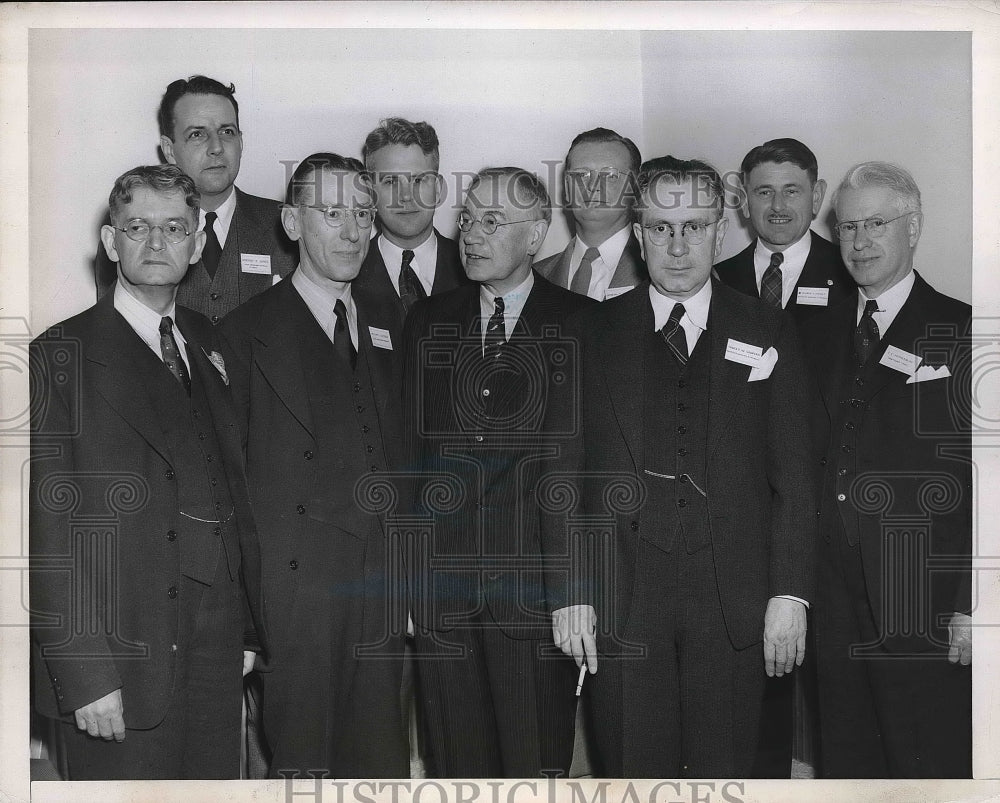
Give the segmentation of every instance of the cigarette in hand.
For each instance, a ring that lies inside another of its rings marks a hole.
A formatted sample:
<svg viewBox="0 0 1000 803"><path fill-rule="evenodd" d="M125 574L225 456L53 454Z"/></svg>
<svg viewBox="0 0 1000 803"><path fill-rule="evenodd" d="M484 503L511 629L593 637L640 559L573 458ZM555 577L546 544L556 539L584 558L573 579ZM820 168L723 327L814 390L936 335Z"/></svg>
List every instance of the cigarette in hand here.
<svg viewBox="0 0 1000 803"><path fill-rule="evenodd" d="M587 672L587 666L586 662L583 662L580 667L580 671L576 688L575 697L580 697L582 688Z"/></svg>

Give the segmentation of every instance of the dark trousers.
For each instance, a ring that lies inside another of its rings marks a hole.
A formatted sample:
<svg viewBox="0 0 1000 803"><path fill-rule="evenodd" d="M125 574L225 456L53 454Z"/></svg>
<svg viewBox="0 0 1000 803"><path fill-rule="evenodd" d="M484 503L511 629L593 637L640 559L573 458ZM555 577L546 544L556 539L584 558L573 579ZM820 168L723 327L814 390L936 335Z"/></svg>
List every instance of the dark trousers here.
<svg viewBox="0 0 1000 803"><path fill-rule="evenodd" d="M567 776L572 759L576 702L576 672L574 662L554 650L551 640L509 638L486 614L469 622L468 626L444 632L417 630L416 644L421 699L430 737L435 773L440 777L539 777L543 771L552 771ZM459 657L447 657L457 647L462 651ZM547 656L540 655L543 648L550 650Z"/></svg>
<svg viewBox="0 0 1000 803"><path fill-rule="evenodd" d="M241 739L243 613L240 583L230 580L222 556L213 586L205 586L182 575L179 588L180 622L173 698L161 723L148 730L128 729L129 710L123 710L127 730L124 742L106 741L77 730L75 721L62 724L70 780L239 779Z"/></svg>
<svg viewBox="0 0 1000 803"><path fill-rule="evenodd" d="M718 594L711 546L689 555L681 542L668 554L640 539L638 546L635 591L624 640L643 649L642 656L616 660L600 659L596 681L583 695L590 695L590 725L599 754L599 773L610 777L675 778L747 777L755 755L765 674L761 644L736 651L729 640Z"/></svg>
<svg viewBox="0 0 1000 803"><path fill-rule="evenodd" d="M928 647L920 656L894 654L883 647L852 658L851 646L877 643L878 631L868 598L859 547L850 547L842 536L821 544L819 597L816 608L820 714L821 772L826 778L930 778L971 777L971 667L948 663L945 649Z"/></svg>

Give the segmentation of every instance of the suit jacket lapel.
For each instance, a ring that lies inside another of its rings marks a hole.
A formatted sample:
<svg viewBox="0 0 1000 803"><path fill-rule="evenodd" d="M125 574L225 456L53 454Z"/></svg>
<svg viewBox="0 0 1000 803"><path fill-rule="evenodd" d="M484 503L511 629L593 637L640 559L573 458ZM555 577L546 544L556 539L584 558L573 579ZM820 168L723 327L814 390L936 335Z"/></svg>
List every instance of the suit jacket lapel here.
<svg viewBox="0 0 1000 803"><path fill-rule="evenodd" d="M569 288L569 271L573 252L576 241L575 237L570 239L569 243L564 250L557 261L555 268L548 278L548 280L557 285L567 289Z"/></svg>
<svg viewBox="0 0 1000 803"><path fill-rule="evenodd" d="M639 243L630 231L628 239L608 288L629 287L634 287L645 279Z"/></svg>
<svg viewBox="0 0 1000 803"><path fill-rule="evenodd" d="M149 395L152 390L149 378L156 371L166 370L163 364L113 307L113 293L107 293L95 307L94 330L84 346L85 358L95 367L93 372L97 390L116 411L168 462L173 462L167 440Z"/></svg>
<svg viewBox="0 0 1000 803"><path fill-rule="evenodd" d="M277 284L275 303L266 308L254 333L255 345L253 353L257 366L280 400L307 431L314 432L309 405L300 347L300 331L302 326L319 326L290 281Z"/></svg>
<svg viewBox="0 0 1000 803"><path fill-rule="evenodd" d="M734 257L737 261L736 270L730 271L727 278L730 282L729 286L747 295L759 298L759 291L757 285L753 258L757 241L755 238L747 248Z"/></svg>
<svg viewBox="0 0 1000 803"><path fill-rule="evenodd" d="M628 299L617 312L622 325L608 329L607 336L599 339L601 358L600 362L604 367L608 393L623 436L637 470L641 470L644 463L643 453L644 373L644 353L640 353L636 359L621 359L621 354L635 354L637 349L645 349L646 335L652 329L654 321L648 293L648 284L644 283L623 297Z"/></svg>
<svg viewBox="0 0 1000 803"><path fill-rule="evenodd" d="M888 384L894 380L905 381L905 375L901 372L884 365L879 362L890 345L912 354L916 352L916 341L926 334L926 325L930 319L923 308L924 290L927 286L918 275L909 295L886 332L882 333L879 346L871 355L868 370L869 391L871 395L878 393Z"/></svg>

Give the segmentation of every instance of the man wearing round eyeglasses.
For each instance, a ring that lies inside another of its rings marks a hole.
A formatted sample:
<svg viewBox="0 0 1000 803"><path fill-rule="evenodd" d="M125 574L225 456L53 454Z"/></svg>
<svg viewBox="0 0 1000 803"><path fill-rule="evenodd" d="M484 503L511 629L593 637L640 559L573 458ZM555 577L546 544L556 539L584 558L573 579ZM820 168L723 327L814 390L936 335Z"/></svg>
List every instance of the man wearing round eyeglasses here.
<svg viewBox="0 0 1000 803"><path fill-rule="evenodd" d="M631 226L635 192L634 180L641 161L640 153L632 140L606 128L596 128L580 134L574 139L565 158L563 187L567 207L571 212L576 228L575 234L563 252L540 260L534 265L537 271L555 284L598 300L616 297L647 278L638 243L632 235Z"/></svg>
<svg viewBox="0 0 1000 803"><path fill-rule="evenodd" d="M836 193L836 231L844 263L859 286L857 293L809 322L802 334L820 388L813 416L821 490L818 509L821 538L816 616L821 736L821 773L826 777L971 777L972 574L968 563L972 552L972 483L970 445L971 307L935 291L912 267L924 220L919 189L906 169L884 162L866 162L850 168Z"/></svg>
<svg viewBox="0 0 1000 803"><path fill-rule="evenodd" d="M404 408L410 468L422 471L423 482L417 484L414 511L433 520L428 563L423 572L410 568L421 687L436 774L445 777L537 777L544 771L568 773L573 751L576 676L571 662L561 655L543 655L553 639L541 568L536 483L574 422L545 423L550 410L569 408L578 375L574 347L560 332L568 314L593 302L547 281L531 270L531 260L545 238L551 215L547 191L537 177L521 168L482 169L473 179L459 221L461 258L472 284L416 303L405 327ZM458 482L455 504L437 505L433 489L448 481Z"/></svg>
<svg viewBox="0 0 1000 803"><path fill-rule="evenodd" d="M243 616L248 607L260 623L259 548L247 497L235 406L229 394L226 366L215 345L215 332L206 318L175 303L178 284L203 250L204 234L196 230L199 195L192 180L174 165L131 169L117 180L109 199L112 222L100 230L108 256L119 265L116 288L87 311L52 328L31 344L32 374L42 378L32 397L33 422L30 521L32 555L44 570L31 573L32 609L41 616L34 630L34 691L40 713L64 721L61 725L70 780L239 778L242 679L266 635Z"/></svg>
<svg viewBox="0 0 1000 803"><path fill-rule="evenodd" d="M809 471L808 397L803 360L793 319L709 278L726 229L721 176L707 163L665 156L644 163L637 177L641 196L634 231L641 244L651 281L620 297L583 311L573 323L581 338L583 384L577 397L583 423L561 451L559 476L571 478L563 514L544 517L542 533L546 558L569 555L570 572L549 569L556 644L590 672L585 690L598 764L595 774L623 777L739 777L748 775L754 762L765 676L790 673L804 659L807 605L812 593L814 510ZM590 521L588 538L573 533ZM603 532L596 522L612 520Z"/></svg>
<svg viewBox="0 0 1000 803"><path fill-rule="evenodd" d="M391 555L385 520L364 502L377 497L386 471L397 467L401 431L397 353L388 333L396 312L355 298L351 288L367 253L375 211L369 177L360 161L331 153L316 153L302 160L291 177L281 218L287 234L299 246L299 265L293 275L233 311L221 324L234 392L243 412L249 487L261 537L265 608L274 636L270 663L261 669L263 729L272 754L269 777L298 772L317 772L335 777L406 777L410 771L400 700L405 614L399 622L399 605L389 604L399 579L388 572L400 562Z"/></svg>

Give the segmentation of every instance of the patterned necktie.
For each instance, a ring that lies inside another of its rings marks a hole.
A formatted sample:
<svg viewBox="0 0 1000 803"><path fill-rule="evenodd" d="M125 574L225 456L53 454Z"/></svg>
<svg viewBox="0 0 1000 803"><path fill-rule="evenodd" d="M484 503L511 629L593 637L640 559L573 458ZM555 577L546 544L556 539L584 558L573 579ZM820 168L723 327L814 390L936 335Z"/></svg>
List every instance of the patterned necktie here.
<svg viewBox="0 0 1000 803"><path fill-rule="evenodd" d="M877 300L867 300L863 313L854 335L855 351L860 365L865 366L872 352L878 344L880 339L880 334L878 326L873 317L874 313L878 311L878 305Z"/></svg>
<svg viewBox="0 0 1000 803"><path fill-rule="evenodd" d="M494 359L500 357L502 348L506 343L505 322L504 318L505 304L502 297L494 297L495 311L488 321L484 343L484 359Z"/></svg>
<svg viewBox="0 0 1000 803"><path fill-rule="evenodd" d="M411 264L415 253L411 250L404 250L403 252L398 284L400 297L407 312L416 301L426 297L426 293Z"/></svg>
<svg viewBox="0 0 1000 803"><path fill-rule="evenodd" d="M180 354L177 343L173 334L173 321L168 315L162 318L159 326L160 340L160 347L163 360L170 372L181 384L189 396L191 392L191 379L186 365Z"/></svg>
<svg viewBox="0 0 1000 803"><path fill-rule="evenodd" d="M685 313L684 305L678 302L674 306L667 322L659 331L681 366L686 365L689 357L685 331L681 325L681 320Z"/></svg>
<svg viewBox="0 0 1000 803"><path fill-rule="evenodd" d="M598 248L590 247L586 251L576 272L573 278L569 289L577 294L587 295L589 290L593 272L592 263L601 256Z"/></svg>
<svg viewBox="0 0 1000 803"><path fill-rule="evenodd" d="M213 280L219 265L222 250L214 228L214 224L218 215L214 212L207 212L203 229L206 234L206 240L204 248L202 252L202 260L209 275Z"/></svg>
<svg viewBox="0 0 1000 803"><path fill-rule="evenodd" d="M346 307L341 298L336 300L334 310L336 320L334 331L334 350L342 359L350 364L352 370L356 369L357 361L357 351L352 341L347 315Z"/></svg>
<svg viewBox="0 0 1000 803"><path fill-rule="evenodd" d="M767 304L779 310L782 306L782 273L780 267L783 261L783 253L776 252L771 255L770 263L763 273L760 297Z"/></svg>

